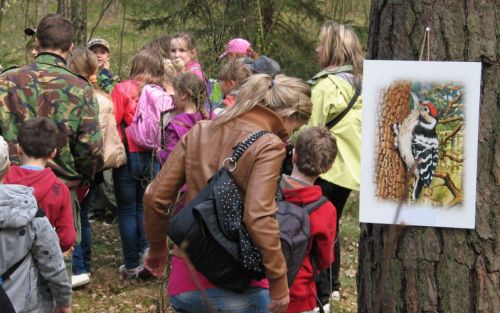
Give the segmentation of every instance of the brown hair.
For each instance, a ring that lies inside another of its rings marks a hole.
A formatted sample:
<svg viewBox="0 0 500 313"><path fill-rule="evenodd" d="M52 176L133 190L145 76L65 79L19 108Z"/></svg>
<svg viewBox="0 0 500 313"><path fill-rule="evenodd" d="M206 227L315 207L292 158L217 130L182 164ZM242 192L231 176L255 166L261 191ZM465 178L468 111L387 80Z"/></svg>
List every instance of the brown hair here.
<svg viewBox="0 0 500 313"><path fill-rule="evenodd" d="M157 49L158 51L164 59L169 59L170 57L170 42L172 38L172 37L167 35L163 35L155 38L149 43L144 46L143 49L151 49L149 48Z"/></svg>
<svg viewBox="0 0 500 313"><path fill-rule="evenodd" d="M313 127L304 129L299 133L295 147L296 163L297 168L304 174L311 177L315 177L328 171L331 167L335 159L337 152L336 140L327 127Z"/></svg>
<svg viewBox="0 0 500 313"><path fill-rule="evenodd" d="M169 46L169 56L170 54L170 44L173 40L184 39L186 43L186 49L189 53L193 50L197 51L195 50L197 49L196 45L196 42L194 38L190 33L186 32L178 32L170 37ZM196 59L196 55L191 55L190 53L190 55L193 60Z"/></svg>
<svg viewBox="0 0 500 313"><path fill-rule="evenodd" d="M218 76L219 80L231 80L236 82L237 86L240 86L253 74L251 70L247 65L243 63L241 59L236 59L227 62L222 66Z"/></svg>
<svg viewBox="0 0 500 313"><path fill-rule="evenodd" d="M61 138L59 129L55 122L48 118L44 117L35 117L25 121L22 125L18 134L17 141L27 156L35 158L48 158L54 149L55 149L61 146L62 144L58 142Z"/></svg>
<svg viewBox="0 0 500 313"><path fill-rule="evenodd" d="M69 20L58 14L49 14L42 19L39 23L36 30L36 38L38 39L39 45L41 49L60 49L65 52L69 50L71 46L74 34L74 26Z"/></svg>
<svg viewBox="0 0 500 313"><path fill-rule="evenodd" d="M160 53L156 50L147 48L140 51L134 57L132 62L132 66L130 72L130 78L135 79L140 81L144 84L154 84L162 86L164 82L165 78L165 68L163 59Z"/></svg>
<svg viewBox="0 0 500 313"><path fill-rule="evenodd" d="M357 36L352 27L334 22L328 21L322 27L319 36L319 46L321 46L321 50L319 53L320 66L325 67L332 66L353 65L353 72L356 82L361 82L363 67L363 58L361 45Z"/></svg>
<svg viewBox="0 0 500 313"><path fill-rule="evenodd" d="M72 51L71 55L68 60L68 68L72 71L88 79L92 84L95 89L100 89L96 80L90 79L97 74L98 67L98 63L96 55L90 49L82 47L77 47Z"/></svg>
<svg viewBox="0 0 500 313"><path fill-rule="evenodd" d="M287 76L282 74L278 75L273 80L268 74L256 74L249 77L245 83L241 86L235 103L223 114L216 119L212 125L216 127L244 114L258 105L262 105L270 109L278 114L283 118L290 118L305 122L309 120L312 111L311 92L309 87L302 79Z"/></svg>
<svg viewBox="0 0 500 313"><path fill-rule="evenodd" d="M195 105L197 111L201 112L204 118L209 119L204 108L205 94L205 85L204 81L195 74L191 72L183 72L178 78L173 81L173 86L176 91L189 95L190 99Z"/></svg>

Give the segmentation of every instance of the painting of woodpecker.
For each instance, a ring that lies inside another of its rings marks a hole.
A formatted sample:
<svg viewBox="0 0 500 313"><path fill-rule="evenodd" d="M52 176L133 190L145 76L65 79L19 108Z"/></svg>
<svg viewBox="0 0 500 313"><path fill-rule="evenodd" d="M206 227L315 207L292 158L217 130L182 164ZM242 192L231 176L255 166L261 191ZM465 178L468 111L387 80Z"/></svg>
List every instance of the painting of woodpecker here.
<svg viewBox="0 0 500 313"><path fill-rule="evenodd" d="M414 101L414 109L402 122L393 124L394 140L394 144L400 155L408 171L413 171L413 185L411 197L413 201L419 199L423 187L429 187L436 170L438 160L439 142L436 130L439 118L439 113L435 106L429 101L420 101L412 92L412 97Z"/></svg>

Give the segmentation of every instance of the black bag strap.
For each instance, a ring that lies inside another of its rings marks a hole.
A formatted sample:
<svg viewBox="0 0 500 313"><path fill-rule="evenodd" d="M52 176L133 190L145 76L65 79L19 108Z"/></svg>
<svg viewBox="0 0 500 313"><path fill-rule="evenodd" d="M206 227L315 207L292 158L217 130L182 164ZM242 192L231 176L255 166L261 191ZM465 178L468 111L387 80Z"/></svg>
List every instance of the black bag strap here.
<svg viewBox="0 0 500 313"><path fill-rule="evenodd" d="M245 140L237 145L234 149L231 158L230 156L230 161L235 165L237 164L236 163L246 150L258 139L263 135L270 132L262 130L261 131L257 131L248 136Z"/></svg>
<svg viewBox="0 0 500 313"><path fill-rule="evenodd" d="M309 215L329 200L326 197L322 196L317 200L316 201L309 204L304 207L304 208Z"/></svg>
<svg viewBox="0 0 500 313"><path fill-rule="evenodd" d="M360 94L360 93L357 88L354 88L355 92L348 105L341 113L325 125L328 129L331 129L332 128L340 122L351 109L356 102Z"/></svg>

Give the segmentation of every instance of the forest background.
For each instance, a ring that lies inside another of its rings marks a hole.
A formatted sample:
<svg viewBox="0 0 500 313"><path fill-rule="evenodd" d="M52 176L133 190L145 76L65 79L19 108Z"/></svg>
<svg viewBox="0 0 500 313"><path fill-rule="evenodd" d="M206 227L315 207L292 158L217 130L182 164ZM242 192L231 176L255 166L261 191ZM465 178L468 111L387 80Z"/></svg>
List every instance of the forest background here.
<svg viewBox="0 0 500 313"><path fill-rule="evenodd" d="M283 73L307 79L311 78L320 69L314 52L316 45L319 28L324 21L329 20L350 24L355 28L365 48L368 35L370 1L362 0L167 0L37 0L0 0L0 64L5 68L12 66L20 66L31 62L31 54L25 49L26 37L23 32L24 27L35 27L41 18L48 13L58 12L68 17L74 22L76 29L75 43L82 46L89 38L102 37L110 43L112 56L111 61L111 69L122 79L127 78L132 58L139 49L156 37L182 31L188 31L194 34L198 44L199 59L205 72L212 78L216 78L220 65L218 58L231 38L240 37L248 39L258 53L272 57L280 63Z"/></svg>

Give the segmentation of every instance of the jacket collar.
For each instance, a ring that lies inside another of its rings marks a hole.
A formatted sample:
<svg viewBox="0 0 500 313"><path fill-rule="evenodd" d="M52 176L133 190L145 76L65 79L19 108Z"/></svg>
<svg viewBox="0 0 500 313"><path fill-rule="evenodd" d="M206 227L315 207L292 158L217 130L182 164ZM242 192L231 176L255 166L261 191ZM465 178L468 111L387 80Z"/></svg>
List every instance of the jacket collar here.
<svg viewBox="0 0 500 313"><path fill-rule="evenodd" d="M271 110L261 105L258 105L238 118L245 120L260 127L264 130L272 132L283 140L287 140L285 139L288 138L288 134L285 128L282 118L278 114Z"/></svg>
<svg viewBox="0 0 500 313"><path fill-rule="evenodd" d="M308 81L308 83L314 85L321 78L325 77L329 75L333 75L344 72L352 72L353 70L353 66L351 65L345 65L332 69L328 69L326 68L321 71L315 75L312 79Z"/></svg>
<svg viewBox="0 0 500 313"><path fill-rule="evenodd" d="M37 55L35 59L37 63L41 63L44 64L57 66L62 67L66 67L67 64L65 59L61 56L60 55L49 52L42 52Z"/></svg>

